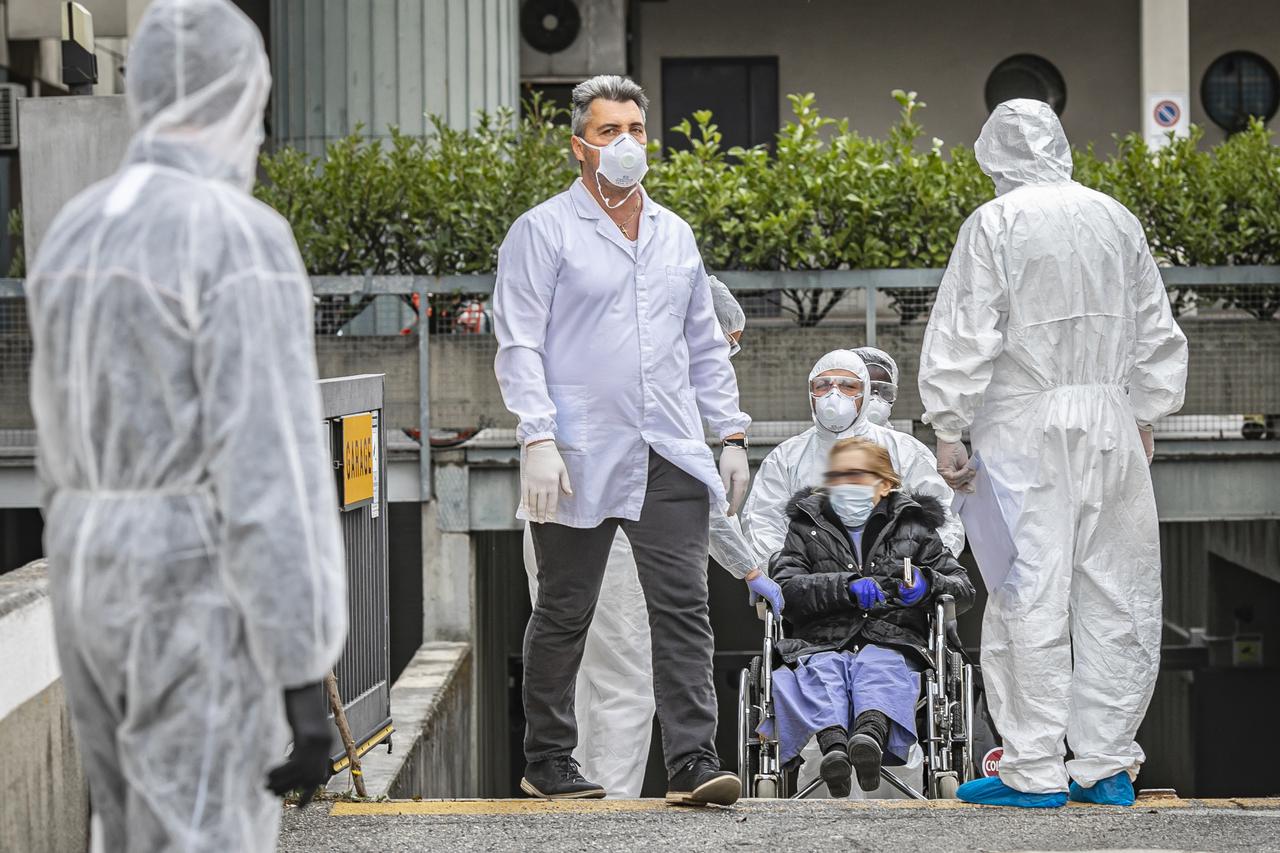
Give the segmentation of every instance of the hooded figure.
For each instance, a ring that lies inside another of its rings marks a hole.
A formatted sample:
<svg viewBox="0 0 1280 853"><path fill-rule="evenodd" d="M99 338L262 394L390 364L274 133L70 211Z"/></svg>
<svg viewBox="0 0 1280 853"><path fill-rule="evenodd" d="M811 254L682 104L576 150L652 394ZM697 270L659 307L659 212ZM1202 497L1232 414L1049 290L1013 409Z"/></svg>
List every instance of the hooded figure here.
<svg viewBox="0 0 1280 853"><path fill-rule="evenodd" d="M342 652L347 611L343 549L316 380L310 287L288 223L249 195L270 79L260 34L247 17L225 0L155 0L144 15L128 55L127 102L138 128L119 172L75 197L57 217L39 251L26 286L34 345L32 380L52 603L63 681L91 794L95 850L274 850L281 806L266 789L269 768L281 763L292 730L294 759L272 772L276 789L323 782L331 736L319 683Z"/></svg>
<svg viewBox="0 0 1280 853"><path fill-rule="evenodd" d="M765 562L783 549L788 527L787 507L795 492L822 484L830 449L842 438L859 437L886 447L905 490L915 494L937 498L944 508L945 521L938 530L947 549L957 556L964 550L964 530L958 518L949 510L954 494L938 473L934 455L914 437L870 422L866 390L871 385L864 361L852 350L836 350L820 358L809 374L809 383L830 370L845 371L859 378L864 393L858 399L845 399L837 389L820 399L809 396L815 426L775 447L762 462L744 509L744 528L755 551Z"/></svg>
<svg viewBox="0 0 1280 853"><path fill-rule="evenodd" d="M938 437L940 466L955 485L972 476L960 435L967 428L986 474L1014 501L1000 508L1018 555L1003 585L991 591L983 624L982 663L990 707L1005 747L999 777L962 785L962 798L1023 805L1059 805L1073 778L1072 797L1132 803L1132 784L1145 756L1134 740L1157 678L1161 636L1161 579L1156 508L1142 430L1182 406L1187 363L1187 343L1172 316L1165 288L1137 219L1115 200L1071 181L1071 153L1059 121L1046 103L1016 99L997 106L975 146L979 164L997 185L998 197L979 208L962 226L924 337L919 378L922 401ZM1064 736L1075 756L1064 767Z"/></svg>

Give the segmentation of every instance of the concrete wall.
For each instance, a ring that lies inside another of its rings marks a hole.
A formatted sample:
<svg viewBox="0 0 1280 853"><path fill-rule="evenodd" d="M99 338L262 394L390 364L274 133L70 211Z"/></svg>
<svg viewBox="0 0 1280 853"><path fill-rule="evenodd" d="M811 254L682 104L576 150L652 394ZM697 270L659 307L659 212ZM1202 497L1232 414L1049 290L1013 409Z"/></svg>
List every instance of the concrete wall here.
<svg viewBox="0 0 1280 853"><path fill-rule="evenodd" d="M1280 322L1185 317L1179 320L1190 341L1190 375L1183 414L1280 413ZM804 420L809 417L803 380L817 357L834 349L860 345L865 337L862 324L827 320L813 328L800 328L789 321L749 322L742 351L734 360L744 409L758 421ZM492 336L448 335L431 340L433 423L440 427L514 426L515 420L505 409L492 369L496 345ZM389 421L400 426L405 418L416 418L416 342L411 338L337 338L318 340L324 377L371 371L387 373ZM896 416L918 418L922 410L917 387L918 362L925 324L919 321L908 324L881 322L878 327L878 344L897 358L901 373Z"/></svg>
<svg viewBox="0 0 1280 853"><path fill-rule="evenodd" d="M1210 64L1220 56L1230 51L1245 50L1257 53L1268 59L1275 67L1280 68L1280 4L1270 0L1233 0L1228 5L1216 0L1190 0L1190 48L1191 120L1206 129L1206 143L1217 143L1226 137L1225 132L1211 121L1201 105L1200 89L1204 74Z"/></svg>
<svg viewBox="0 0 1280 853"><path fill-rule="evenodd" d="M5 757L0 763L0 849L38 853L60 853L86 849L88 828L88 792L77 755L54 646L51 609L47 594L46 568L41 561L0 577L0 754Z"/></svg>
<svg viewBox="0 0 1280 853"><path fill-rule="evenodd" d="M921 119L928 134L942 138L949 145L971 145L987 115L983 92L987 76L1001 60L1018 53L1035 53L1055 63L1068 87L1063 123L1074 144L1096 141L1107 147L1113 133L1141 129L1139 82L1139 8L1137 0L1080 0L1070 3L987 0L965 3L931 0L909 4L836 0L780 3L769 0L684 0L639 5L637 76L651 99L649 135L665 138L681 116L665 115L661 100L661 61L662 57L778 56L781 120L791 115L786 93L815 91L821 112L832 117L849 117L854 130L881 136L897 118L898 107L888 94L896 88L918 91L928 106ZM1222 15L1240 29L1239 16Z"/></svg>
<svg viewBox="0 0 1280 853"><path fill-rule="evenodd" d="M117 171L132 132L123 95L25 99L19 100L19 123L25 252L29 267L50 224L64 204L87 187Z"/></svg>

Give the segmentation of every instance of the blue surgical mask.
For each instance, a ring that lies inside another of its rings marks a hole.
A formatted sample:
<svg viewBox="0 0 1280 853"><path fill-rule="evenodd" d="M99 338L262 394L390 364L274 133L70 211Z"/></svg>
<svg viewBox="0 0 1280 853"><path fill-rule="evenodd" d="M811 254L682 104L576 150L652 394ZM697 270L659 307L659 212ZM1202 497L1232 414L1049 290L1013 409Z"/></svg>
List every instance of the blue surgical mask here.
<svg viewBox="0 0 1280 853"><path fill-rule="evenodd" d="M875 505L877 486L850 484L842 484L827 487L830 504L844 526L850 529L855 529L863 527Z"/></svg>

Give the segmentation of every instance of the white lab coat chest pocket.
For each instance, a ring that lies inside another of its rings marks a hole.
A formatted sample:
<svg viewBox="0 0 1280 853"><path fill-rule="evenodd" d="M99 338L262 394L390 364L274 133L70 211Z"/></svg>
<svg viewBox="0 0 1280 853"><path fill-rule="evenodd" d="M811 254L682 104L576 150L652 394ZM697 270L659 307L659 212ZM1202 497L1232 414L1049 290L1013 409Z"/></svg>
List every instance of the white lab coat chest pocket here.
<svg viewBox="0 0 1280 853"><path fill-rule="evenodd" d="M587 387L582 385L548 385L548 393L556 411L556 445L562 455L586 454L590 448L589 396Z"/></svg>
<svg viewBox="0 0 1280 853"><path fill-rule="evenodd" d="M674 316L681 318L686 317L691 296L696 269L691 267L668 265L666 271L669 313Z"/></svg>

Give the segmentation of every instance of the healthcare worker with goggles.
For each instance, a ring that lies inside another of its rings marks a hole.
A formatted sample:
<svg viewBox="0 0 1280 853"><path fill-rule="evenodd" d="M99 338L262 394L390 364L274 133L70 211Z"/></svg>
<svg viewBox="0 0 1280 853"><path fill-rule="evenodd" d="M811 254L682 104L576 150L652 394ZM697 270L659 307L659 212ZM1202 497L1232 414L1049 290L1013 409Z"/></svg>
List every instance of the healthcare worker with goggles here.
<svg viewBox="0 0 1280 853"><path fill-rule="evenodd" d="M875 347L865 346L853 350L867 366L870 379L870 389L865 402L867 420L876 426L889 427L892 409L897 397L899 374L896 362L888 353Z"/></svg>
<svg viewBox="0 0 1280 853"><path fill-rule="evenodd" d="M853 350L836 350L821 357L809 373L809 396L814 425L806 431L783 442L771 451L761 465L744 510L744 529L756 553L766 561L782 550L788 526L787 505L800 489L821 487L829 454L836 441L850 437L864 438L886 448L907 492L936 497L946 509L946 519L939 532L947 549L957 556L964 550L964 529L958 518L949 510L954 494L938 472L934 455L914 437L871 422L871 402L864 390L872 386L867 365Z"/></svg>
<svg viewBox="0 0 1280 853"><path fill-rule="evenodd" d="M1162 625L1159 531L1149 464L1152 455L1151 424L1182 406L1187 367L1187 343L1172 314L1164 285L1139 221L1116 200L1072 181L1072 153L1058 118L1046 103L1018 98L995 108L974 146L978 164L994 181L998 197L977 209L962 226L933 308L922 347L919 383L926 419L936 429L940 470L957 488L969 488L975 473L960 437L966 427L992 486L1007 498L998 504L1015 553L1007 578L989 594L983 622L981 658L990 711L1005 744L998 776L965 783L957 796L970 802L1029 807L1058 806L1072 800L1122 805L1134 803L1133 783L1146 756L1134 739L1158 679ZM1074 757L1064 765L1067 743Z"/></svg>
<svg viewBox="0 0 1280 853"><path fill-rule="evenodd" d="M712 658L714 643L707 608L708 531L713 517L735 514L750 484L745 435L751 419L740 410L728 339L716 321L712 291L690 226L643 192L646 95L633 80L603 74L575 86L572 96L572 150L582 174L567 190L519 216L500 247L493 305L498 351L494 368L507 406L520 420L522 501L517 516L530 522L538 575L537 596L524 640L525 771L520 787L529 795L551 799L605 796L605 788L583 776L573 754L579 743L574 709L577 674L611 550L621 528L633 551L649 620L654 683L669 781L667 799L674 803L731 805L742 791L735 773L721 769L714 743L717 719ZM718 469L706 441L703 420L723 443Z"/></svg>
<svg viewBox="0 0 1280 853"><path fill-rule="evenodd" d="M599 783L609 797L635 799L642 793L655 712L650 636L644 592L638 581L635 557L625 534L619 531L614 538L594 616L588 634L576 685L575 710L578 728L578 747L573 751L585 776ZM743 534L737 518L712 513L709 544L711 557L732 575L745 580L752 591L768 601L778 615L784 607L780 588L757 566L756 555ZM730 357L740 350L746 315L730 291L716 276L708 276L717 320L730 344ZM532 600L537 601L537 564L530 527L525 524L524 559Z"/></svg>
<svg viewBox="0 0 1280 853"><path fill-rule="evenodd" d="M272 79L258 27L227 0L154 0L130 40L125 96L135 131L119 171L69 201L45 236L26 283L34 350L31 380L54 622L62 680L90 793L92 849L114 851L274 851L281 817L279 794L302 788L302 803L328 778L329 749L336 742L321 684L343 650L347 609L344 556L314 355L312 290L288 222L250 195Z"/></svg>

